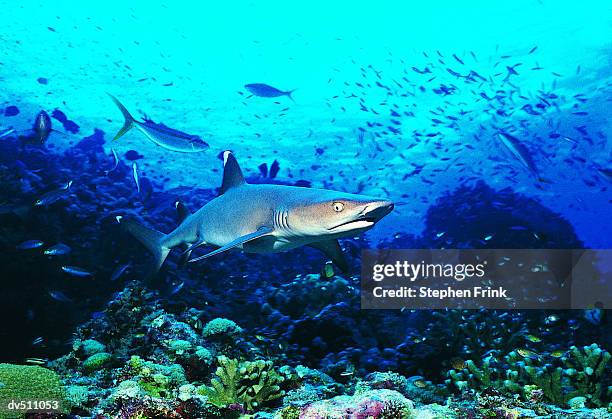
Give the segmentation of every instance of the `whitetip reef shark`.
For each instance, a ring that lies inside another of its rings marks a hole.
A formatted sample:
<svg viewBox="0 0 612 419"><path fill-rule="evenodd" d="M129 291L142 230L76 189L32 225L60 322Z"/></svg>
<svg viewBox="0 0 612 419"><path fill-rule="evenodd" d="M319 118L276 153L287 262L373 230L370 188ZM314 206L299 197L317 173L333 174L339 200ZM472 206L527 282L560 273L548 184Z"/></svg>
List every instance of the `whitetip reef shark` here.
<svg viewBox="0 0 612 419"><path fill-rule="evenodd" d="M272 253L288 250L302 246L309 246L319 249L343 272L347 272L349 267L337 239L358 234L371 228L394 209L394 204L388 200L322 189L270 184L247 184L237 161L231 152L227 151L223 153L224 169L221 193L194 213L185 213L185 206L177 206L179 213L184 212L184 221L168 235L146 227L133 220L117 217L120 224L146 247L154 255L155 271L159 270L172 248L185 246L184 256L189 259L192 250L203 245L217 246L217 250L186 261L195 262L232 249L240 249L248 253Z"/></svg>

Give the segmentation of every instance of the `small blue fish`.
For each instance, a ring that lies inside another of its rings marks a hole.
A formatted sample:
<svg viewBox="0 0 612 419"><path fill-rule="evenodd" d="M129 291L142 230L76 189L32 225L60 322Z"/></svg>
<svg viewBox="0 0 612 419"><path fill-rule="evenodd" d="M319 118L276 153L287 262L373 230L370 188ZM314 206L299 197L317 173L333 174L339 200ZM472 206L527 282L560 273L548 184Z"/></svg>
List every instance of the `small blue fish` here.
<svg viewBox="0 0 612 419"><path fill-rule="evenodd" d="M40 198L35 201L34 206L46 206L50 205L66 196L70 191L71 186L73 182L69 181L68 183L61 187L52 191L43 194Z"/></svg>
<svg viewBox="0 0 612 419"><path fill-rule="evenodd" d="M44 338L42 337L36 337L32 342L32 346L36 346L41 345L44 343Z"/></svg>
<svg viewBox="0 0 612 419"><path fill-rule="evenodd" d="M60 302L68 303L72 303L74 301L73 300L66 296L63 292L55 290L50 290L49 292L48 290L48 295L53 299Z"/></svg>
<svg viewBox="0 0 612 419"><path fill-rule="evenodd" d="M58 244L52 246L47 249L43 252L45 255L52 256L58 256L70 254L72 250L69 246L62 243L58 243Z"/></svg>
<svg viewBox="0 0 612 419"><path fill-rule="evenodd" d="M253 83L251 84L246 84L244 87L251 93L256 96L261 97L266 97L270 98L275 97L286 96L293 101L292 93L297 89L287 91L283 91L269 85L261 83Z"/></svg>
<svg viewBox="0 0 612 419"><path fill-rule="evenodd" d="M182 281L172 287L170 291L170 295L174 295L178 293L184 286L184 281Z"/></svg>
<svg viewBox="0 0 612 419"><path fill-rule="evenodd" d="M41 247L44 246L44 242L40 240L34 240L28 240L23 242L15 247L19 250L27 250L36 249Z"/></svg>
<svg viewBox="0 0 612 419"><path fill-rule="evenodd" d="M72 266L62 266L62 268L61 269L69 275L81 278L92 277L93 275L92 273L88 271L78 267Z"/></svg>
<svg viewBox="0 0 612 419"><path fill-rule="evenodd" d="M116 268L111 275L110 279L111 281L115 281L121 277L126 270L131 266L131 263L127 263L122 265L121 265Z"/></svg>

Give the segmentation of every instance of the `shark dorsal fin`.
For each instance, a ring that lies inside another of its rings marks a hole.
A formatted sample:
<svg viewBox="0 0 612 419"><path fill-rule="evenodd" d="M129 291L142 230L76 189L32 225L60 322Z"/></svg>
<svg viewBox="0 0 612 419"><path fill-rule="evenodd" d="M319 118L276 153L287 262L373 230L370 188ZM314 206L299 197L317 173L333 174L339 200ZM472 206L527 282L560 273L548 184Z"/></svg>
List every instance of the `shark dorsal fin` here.
<svg viewBox="0 0 612 419"><path fill-rule="evenodd" d="M235 187L245 184L246 182L243 175L239 165L236 159L233 154L229 151L225 151L223 154L224 168L223 179L220 194L224 194L228 190Z"/></svg>

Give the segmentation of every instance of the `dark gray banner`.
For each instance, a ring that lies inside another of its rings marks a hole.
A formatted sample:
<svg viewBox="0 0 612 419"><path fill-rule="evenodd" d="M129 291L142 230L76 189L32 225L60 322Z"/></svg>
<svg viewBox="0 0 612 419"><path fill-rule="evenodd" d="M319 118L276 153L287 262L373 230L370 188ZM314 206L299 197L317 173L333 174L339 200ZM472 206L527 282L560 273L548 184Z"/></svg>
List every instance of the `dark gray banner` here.
<svg viewBox="0 0 612 419"><path fill-rule="evenodd" d="M366 309L443 309L448 308L471 309L487 308L492 309L561 309L612 308L612 249L453 249L433 250L429 249L387 250L382 249L362 251L361 292L361 308Z"/></svg>

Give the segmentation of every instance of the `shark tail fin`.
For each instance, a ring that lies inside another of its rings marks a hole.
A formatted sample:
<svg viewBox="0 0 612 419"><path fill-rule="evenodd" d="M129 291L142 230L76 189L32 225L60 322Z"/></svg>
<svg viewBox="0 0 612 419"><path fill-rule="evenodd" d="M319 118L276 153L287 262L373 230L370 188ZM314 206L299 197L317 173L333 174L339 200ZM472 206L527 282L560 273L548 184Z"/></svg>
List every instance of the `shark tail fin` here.
<svg viewBox="0 0 612 419"><path fill-rule="evenodd" d="M165 235L157 230L151 229L140 224L133 220L127 219L121 219L120 223L126 231L127 231L143 244L151 253L154 258L153 272L156 273L161 268L171 249L163 246L162 242L165 237Z"/></svg>
<svg viewBox="0 0 612 419"><path fill-rule="evenodd" d="M120 130L117 133L113 139L113 142L117 140L131 129L134 125L135 121L129 112L121 102L115 97L109 93L107 93L112 100L119 109L123 115L125 120L124 119L124 124Z"/></svg>

